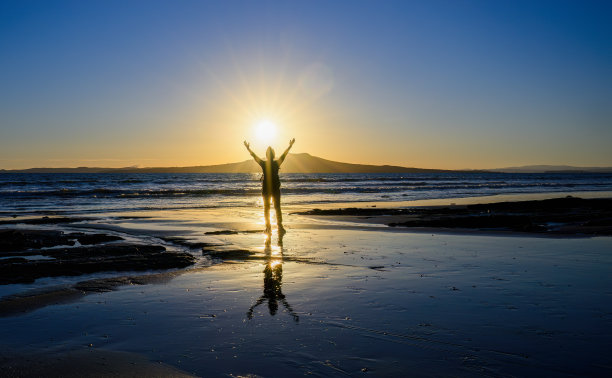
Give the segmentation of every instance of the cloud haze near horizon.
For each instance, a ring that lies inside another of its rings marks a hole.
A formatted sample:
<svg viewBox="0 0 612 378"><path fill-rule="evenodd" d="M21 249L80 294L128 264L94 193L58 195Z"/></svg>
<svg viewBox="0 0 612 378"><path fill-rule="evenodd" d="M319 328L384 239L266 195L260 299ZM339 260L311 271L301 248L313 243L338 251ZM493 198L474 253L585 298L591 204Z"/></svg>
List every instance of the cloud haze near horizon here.
<svg viewBox="0 0 612 378"><path fill-rule="evenodd" d="M256 144L253 126L262 119L271 119L280 127L275 149L283 150L291 137L297 138L294 150L337 161L446 169L489 168L535 164L612 166L612 5L608 2L523 1L503 2L476 1L382 2L351 1L263 2L136 1L40 2L5 1L0 4L0 168L79 166L182 166L220 164L248 159L241 141L248 138L260 154L266 146Z"/></svg>

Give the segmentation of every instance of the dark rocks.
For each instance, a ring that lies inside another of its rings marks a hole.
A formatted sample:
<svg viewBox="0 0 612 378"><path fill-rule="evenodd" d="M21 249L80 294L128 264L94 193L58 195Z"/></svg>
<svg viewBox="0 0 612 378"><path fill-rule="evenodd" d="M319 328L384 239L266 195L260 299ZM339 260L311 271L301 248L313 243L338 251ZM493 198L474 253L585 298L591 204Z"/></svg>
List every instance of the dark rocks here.
<svg viewBox="0 0 612 378"><path fill-rule="evenodd" d="M162 239L170 243L183 246L192 249L200 249L218 246L220 246L223 244L216 243L202 242L196 241L196 242L180 237L162 237Z"/></svg>
<svg viewBox="0 0 612 378"><path fill-rule="evenodd" d="M110 242L115 241L123 240L123 238L117 236L104 234L96 234L74 233L69 233L67 237L78 240L81 245L91 245Z"/></svg>
<svg viewBox="0 0 612 378"><path fill-rule="evenodd" d="M263 231L260 229L258 230L239 230L241 231L233 230L222 230L205 232L205 235L228 235L247 234L260 233Z"/></svg>
<svg viewBox="0 0 612 378"><path fill-rule="evenodd" d="M296 212L292 214L307 215L329 215L352 216L367 216L390 215L400 215L409 214L414 210L410 209L382 208L346 208L342 209L324 209L326 210L317 209L301 212Z"/></svg>
<svg viewBox="0 0 612 378"><path fill-rule="evenodd" d="M604 211L608 212L612 211L612 199L601 198L591 199L585 199L569 196L568 197L543 200L504 202L485 204L480 204L468 205L467 208L473 210L509 211L512 212L546 212L555 213L566 212L569 210L587 210Z"/></svg>
<svg viewBox="0 0 612 378"><path fill-rule="evenodd" d="M63 232L51 230L26 230L10 229L8 230L0 230L0 252L15 251L22 251L26 250L46 247L50 247L58 245L74 245L74 241L69 239Z"/></svg>
<svg viewBox="0 0 612 378"><path fill-rule="evenodd" d="M181 268L191 265L196 259L189 253L177 253L165 252L165 247L154 245L136 245L120 244L116 245L52 249L38 251L43 256L51 257L53 259L17 261L10 259L0 260L0 284L33 282L36 278L59 276L75 276L87 273L92 273L104 271L138 271L160 269Z"/></svg>
<svg viewBox="0 0 612 378"><path fill-rule="evenodd" d="M400 226L407 227L422 227L445 228L505 229L516 231L529 232L545 232L547 228L533 224L529 216L517 215L474 215L472 216L449 216L432 219L422 219L414 220L398 223L389 223L389 226L394 227Z"/></svg>
<svg viewBox="0 0 612 378"><path fill-rule="evenodd" d="M309 215L372 216L397 216L398 221L387 223L390 227L467 229L513 231L546 234L571 235L612 235L612 199L584 199L573 197L566 197L544 200L505 202L446 207L418 207L409 209L355 208L323 210L316 209L298 214Z"/></svg>
<svg viewBox="0 0 612 378"><path fill-rule="evenodd" d="M90 245L122 240L122 237L104 234L96 234L74 233L65 234L64 232L56 230L35 230L13 229L0 230L0 256L5 252L15 252L52 247L63 245L72 247L77 239L81 245Z"/></svg>
<svg viewBox="0 0 612 378"><path fill-rule="evenodd" d="M233 230L221 230L219 231L212 231L204 233L207 235L232 235L237 234L240 232Z"/></svg>
<svg viewBox="0 0 612 378"><path fill-rule="evenodd" d="M123 239L114 235L98 234L72 233L66 234L61 231L51 230L32 230L10 229L0 231L0 257L6 257L0 260L0 284L33 282L36 278L58 276L73 276L104 271L138 271L177 268L182 268L193 264L195 257L187 253L176 253L166 252L165 247L157 245L146 245L117 243L103 244ZM84 246L74 247L76 239Z"/></svg>

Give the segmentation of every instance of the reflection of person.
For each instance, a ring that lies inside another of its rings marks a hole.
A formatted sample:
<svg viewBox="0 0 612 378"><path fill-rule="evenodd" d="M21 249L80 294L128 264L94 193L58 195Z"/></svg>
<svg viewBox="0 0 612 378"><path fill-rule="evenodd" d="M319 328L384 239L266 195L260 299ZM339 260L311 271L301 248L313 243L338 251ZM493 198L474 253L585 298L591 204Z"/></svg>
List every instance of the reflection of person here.
<svg viewBox="0 0 612 378"><path fill-rule="evenodd" d="M247 313L248 319L252 319L254 309L267 300L270 315L274 316L278 310L278 302L280 301L296 322L299 322L299 317L294 311L290 304L286 300L285 296L282 292L282 250L280 255L276 257L272 255L270 243L270 239L267 238L264 251L266 256L266 265L263 272L264 274L264 284L263 293L253 306L250 307ZM279 245L282 249L282 239L279 237Z"/></svg>
<svg viewBox="0 0 612 378"><path fill-rule="evenodd" d="M259 158L250 148L250 144L244 140L245 146L253 158L261 167L263 171L262 192L264 207L264 212L266 228L264 232L271 233L270 218L270 197L273 198L276 215L279 234L283 234L286 232L282 224L280 185L279 171L280 167L294 143L296 139L291 139L289 146L277 160L274 160L275 154L273 147L268 147L266 151L266 160Z"/></svg>

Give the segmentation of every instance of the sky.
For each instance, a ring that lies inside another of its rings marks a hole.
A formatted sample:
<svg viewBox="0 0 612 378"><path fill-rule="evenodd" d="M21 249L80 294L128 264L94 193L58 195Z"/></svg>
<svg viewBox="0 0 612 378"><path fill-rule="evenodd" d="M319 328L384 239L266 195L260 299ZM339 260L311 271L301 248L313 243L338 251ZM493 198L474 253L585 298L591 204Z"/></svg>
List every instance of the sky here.
<svg viewBox="0 0 612 378"><path fill-rule="evenodd" d="M537 164L589 166L612 166L612 1L432 1L184 1L55 1L3 0L0 4L0 169L93 166L192 166L242 161L250 158L241 142L249 140L256 153L263 154L268 143L281 152L292 138L297 138L292 152L302 152L337 161L451 169L480 169ZM277 137L266 141L257 135L255 126L264 120L277 126Z"/></svg>

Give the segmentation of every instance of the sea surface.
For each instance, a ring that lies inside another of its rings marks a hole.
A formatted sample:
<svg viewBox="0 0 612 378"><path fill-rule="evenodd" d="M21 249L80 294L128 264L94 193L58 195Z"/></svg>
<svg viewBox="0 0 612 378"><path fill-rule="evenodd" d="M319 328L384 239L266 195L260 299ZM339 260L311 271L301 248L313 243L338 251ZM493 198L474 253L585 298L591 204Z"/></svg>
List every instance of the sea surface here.
<svg viewBox="0 0 612 378"><path fill-rule="evenodd" d="M104 211L104 212L254 206L261 197L261 174L232 174L110 173L64 174L2 173L0 177L0 215L22 215L31 213L74 214ZM281 174L283 203L287 205L315 204L329 202L396 201L473 197L503 194L612 191L612 174L573 173L520 174L516 173L420 173L416 174Z"/></svg>

